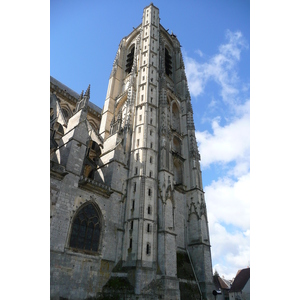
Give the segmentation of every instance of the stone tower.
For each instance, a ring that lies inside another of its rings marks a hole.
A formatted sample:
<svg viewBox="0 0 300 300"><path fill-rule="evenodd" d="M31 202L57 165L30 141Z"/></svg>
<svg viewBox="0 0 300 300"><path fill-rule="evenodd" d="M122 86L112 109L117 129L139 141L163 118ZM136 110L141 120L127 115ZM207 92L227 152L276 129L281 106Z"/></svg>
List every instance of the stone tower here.
<svg viewBox="0 0 300 300"><path fill-rule="evenodd" d="M182 252L190 258L198 283L203 295L211 293L212 287L212 268L207 216L199 162L200 158L197 146L191 101L179 41L175 35L170 33L160 24L159 9L151 3L143 12L142 24L121 41L113 65L102 115L102 120L99 133L104 140L104 153L114 149L112 153L102 157L112 178L110 184L120 190L122 179L117 168L117 162L112 157L119 159L127 173L123 192L125 196L124 227L122 254L122 266L128 268L131 278L134 278L135 294L142 294L158 273L165 292L173 299L179 299L178 256Z"/></svg>
<svg viewBox="0 0 300 300"><path fill-rule="evenodd" d="M207 214L193 118L193 112L180 45L176 36L160 24L159 9L151 3L143 12L142 24L121 40L117 51L109 81L105 102L102 111L90 101L90 87L79 95L51 77L50 101L51 219L51 299L105 299L112 296L127 299L213 299L213 278Z"/></svg>

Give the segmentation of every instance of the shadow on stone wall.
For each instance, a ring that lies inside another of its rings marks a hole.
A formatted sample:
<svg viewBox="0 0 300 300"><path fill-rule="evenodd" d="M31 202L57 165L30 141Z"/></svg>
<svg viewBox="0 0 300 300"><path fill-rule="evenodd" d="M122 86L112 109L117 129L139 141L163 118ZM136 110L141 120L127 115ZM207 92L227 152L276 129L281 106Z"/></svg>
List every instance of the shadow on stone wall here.
<svg viewBox="0 0 300 300"><path fill-rule="evenodd" d="M177 277L180 279L178 280L182 279L183 280L179 282L180 296L181 299L187 299L192 300L197 299L201 299L200 295L195 276L194 275L190 260L186 252L177 252ZM184 280L185 282L182 281Z"/></svg>

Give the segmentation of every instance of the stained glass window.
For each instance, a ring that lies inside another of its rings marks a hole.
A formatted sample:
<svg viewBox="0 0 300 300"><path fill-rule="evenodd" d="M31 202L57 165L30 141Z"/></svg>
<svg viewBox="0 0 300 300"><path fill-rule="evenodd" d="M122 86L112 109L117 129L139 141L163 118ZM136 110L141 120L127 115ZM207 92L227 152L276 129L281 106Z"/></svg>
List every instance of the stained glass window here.
<svg viewBox="0 0 300 300"><path fill-rule="evenodd" d="M70 247L84 250L93 251L97 251L98 249L101 231L101 227L99 215L93 204L88 204L81 208L77 214L73 222L72 227L70 241Z"/></svg>

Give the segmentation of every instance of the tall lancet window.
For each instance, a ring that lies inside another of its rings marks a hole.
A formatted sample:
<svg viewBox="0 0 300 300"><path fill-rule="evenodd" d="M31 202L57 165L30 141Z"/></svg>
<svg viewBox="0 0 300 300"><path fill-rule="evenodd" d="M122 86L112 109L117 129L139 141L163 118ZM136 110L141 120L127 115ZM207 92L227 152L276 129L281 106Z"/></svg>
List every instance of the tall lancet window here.
<svg viewBox="0 0 300 300"><path fill-rule="evenodd" d="M133 63L134 57L134 45L129 53L128 52L126 63L126 70L124 70L128 73L130 73L132 70Z"/></svg>
<svg viewBox="0 0 300 300"><path fill-rule="evenodd" d="M165 49L165 71L168 76L170 76L172 73L172 58L167 49L166 47Z"/></svg>

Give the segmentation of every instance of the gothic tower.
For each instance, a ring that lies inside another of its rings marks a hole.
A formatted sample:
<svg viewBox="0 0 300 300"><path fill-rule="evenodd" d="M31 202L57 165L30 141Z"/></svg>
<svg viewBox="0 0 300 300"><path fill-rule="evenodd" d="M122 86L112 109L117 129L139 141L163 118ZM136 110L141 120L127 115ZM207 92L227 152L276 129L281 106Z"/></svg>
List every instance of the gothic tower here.
<svg viewBox="0 0 300 300"><path fill-rule="evenodd" d="M200 160L195 134L192 105L179 41L173 33L169 33L160 23L159 9L151 3L143 12L142 24L121 40L113 65L102 115L99 133L104 142L101 158L103 165L102 171L107 184L122 195L123 211L122 247L118 250L122 272L126 273L136 295L145 295L156 292L163 299L180 299L183 295L185 280L191 279L195 281L203 299L210 299L212 295L212 267L207 215L205 200L201 177ZM185 277L186 271L183 262L187 262L191 274Z"/></svg>
<svg viewBox="0 0 300 300"><path fill-rule="evenodd" d="M142 24L121 40L111 72L104 106L102 110L91 102L91 86L87 88L85 93L78 94L51 76L50 81L50 246L51 259L50 270L51 300L68 299L76 300L99 299L168 299L172 300L187 299L214 299L212 292L214 288L207 214L193 116L193 112L180 45L176 36L161 25L158 8L151 4L143 10Z"/></svg>

